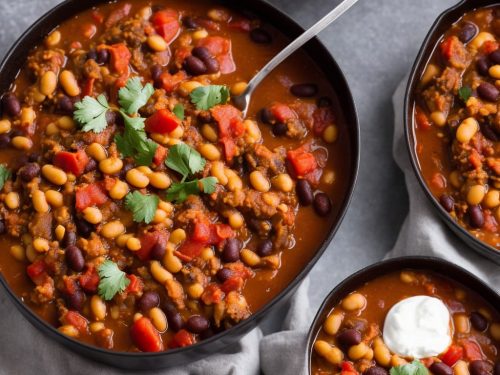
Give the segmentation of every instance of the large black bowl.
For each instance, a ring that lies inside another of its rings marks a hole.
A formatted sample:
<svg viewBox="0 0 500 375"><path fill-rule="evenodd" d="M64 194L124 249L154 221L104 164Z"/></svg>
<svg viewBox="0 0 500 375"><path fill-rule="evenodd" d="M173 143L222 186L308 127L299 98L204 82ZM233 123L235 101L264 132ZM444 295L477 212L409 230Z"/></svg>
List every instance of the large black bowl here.
<svg viewBox="0 0 500 375"><path fill-rule="evenodd" d="M415 131L413 113L417 86L425 68L435 48L445 32L466 13L478 8L494 5L498 5L498 1L488 0L462 0L458 4L447 10L439 16L431 28L422 45L412 69L407 86L405 97L404 112L405 129L406 141L413 169L422 188L434 206L441 217L453 232L474 250L497 263L500 264L500 250L478 239L454 220L433 195L422 176L416 151Z"/></svg>
<svg viewBox="0 0 500 375"><path fill-rule="evenodd" d="M321 329L326 318L334 307L347 295L371 280L384 275L406 269L410 269L434 272L452 280L470 289L478 294L494 308L500 308L500 295L479 279L474 275L461 267L439 258L418 256L401 257L385 260L365 268L357 272L346 279L336 286L325 299L318 311L309 330L307 342L307 363L308 373L311 374L311 363L313 346L316 338Z"/></svg>
<svg viewBox="0 0 500 375"><path fill-rule="evenodd" d="M189 363L220 351L234 343L256 326L274 310L287 301L302 280L321 256L332 240L345 214L351 198L357 176L359 161L359 126L354 101L343 73L329 52L318 40L314 39L307 44L305 50L323 72L325 77L335 89L348 126L352 164L349 179L349 190L342 201L342 207L324 242L315 252L314 256L295 279L277 296L252 316L234 327L192 346L159 353L130 353L109 351L74 340L60 333L34 313L13 293L4 277L0 273L0 282L21 313L35 326L47 335L67 347L89 358L122 368L147 370L181 365ZM45 36L59 24L82 11L107 1L101 0L67 0L51 10L32 25L15 43L3 60L0 66L0 93L8 90L12 80L16 76L26 60L28 54L33 47L40 44ZM264 21L280 29L290 38L295 38L305 30L286 15L261 0L241 0L237 2L227 0L221 2L227 7L239 10L252 11Z"/></svg>

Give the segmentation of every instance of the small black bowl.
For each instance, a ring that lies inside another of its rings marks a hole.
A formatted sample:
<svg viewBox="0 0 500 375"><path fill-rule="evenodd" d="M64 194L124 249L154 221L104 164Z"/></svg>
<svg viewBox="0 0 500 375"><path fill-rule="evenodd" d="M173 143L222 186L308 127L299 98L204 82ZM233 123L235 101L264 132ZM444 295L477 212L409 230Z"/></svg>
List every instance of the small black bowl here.
<svg viewBox="0 0 500 375"><path fill-rule="evenodd" d="M408 269L427 271L433 272L451 280L466 287L475 292L479 295L493 307L499 308L500 304L500 295L474 275L463 268L440 258L419 256L409 256L385 260L367 267L359 271L347 278L335 287L325 299L318 311L309 330L307 341L307 362L308 374L311 374L311 363L313 346L316 338L326 318L332 309L347 295L366 283L376 278L390 273Z"/></svg>
<svg viewBox="0 0 500 375"><path fill-rule="evenodd" d="M177 366L190 363L212 354L218 353L236 342L287 301L330 244L341 223L350 202L356 181L359 165L359 125L354 100L344 75L332 56L320 41L315 38L303 48L324 74L325 79L331 84L337 94L340 106L342 108L349 133L351 166L348 192L342 199L341 208L324 241L318 249L310 249L314 255L310 261L290 284L274 298L248 319L225 331L191 346L158 353L136 353L109 351L74 340L62 334L29 309L12 290L0 271L0 281L12 301L27 320L49 337L57 341L66 347L86 357L114 366L127 369L149 370ZM94 6L108 2L107 0L67 0L48 12L32 25L14 44L0 64L0 93L8 90L14 77L18 74L32 48L42 43L44 37L58 25L78 13ZM229 8L242 11L249 11L280 30L289 38L294 39L305 30L285 14L270 5L263 0L241 0L237 2L226 0L214 0L214 4L221 3Z"/></svg>
<svg viewBox="0 0 500 375"><path fill-rule="evenodd" d="M418 181L429 199L433 204L438 213L451 230L470 247L482 255L492 260L496 263L500 264L500 250L476 238L466 229L457 223L441 205L436 197L434 197L423 177L420 170L418 158L416 152L416 143L415 139L413 114L416 89L424 70L438 43L446 31L466 13L474 10L480 8L494 5L498 5L498 1L488 0L463 0L456 5L442 13L437 19L431 28L422 45L415 61L408 81L405 95L404 112L405 133L408 150L412 166Z"/></svg>

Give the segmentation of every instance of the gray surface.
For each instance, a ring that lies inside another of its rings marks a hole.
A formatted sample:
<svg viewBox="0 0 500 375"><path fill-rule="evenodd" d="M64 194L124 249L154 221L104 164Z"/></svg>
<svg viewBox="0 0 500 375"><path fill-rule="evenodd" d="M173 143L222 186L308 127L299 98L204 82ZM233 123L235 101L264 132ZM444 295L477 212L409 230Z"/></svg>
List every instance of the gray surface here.
<svg viewBox="0 0 500 375"><path fill-rule="evenodd" d="M351 86L358 109L361 126L361 165L358 183L352 204L334 242L313 270L311 276L311 309L315 310L328 292L342 279L357 269L381 259L393 245L408 208L408 202L402 174L393 161L391 151L393 114L391 96L397 85L410 68L418 48L431 24L440 12L459 0L360 0L359 4L323 33L321 37L344 71ZM14 1L0 0L0 56L4 55L8 48L27 26L42 14L60 1L54 0L20 0ZM338 1L326 0L270 0L305 26L312 24L334 6Z"/></svg>

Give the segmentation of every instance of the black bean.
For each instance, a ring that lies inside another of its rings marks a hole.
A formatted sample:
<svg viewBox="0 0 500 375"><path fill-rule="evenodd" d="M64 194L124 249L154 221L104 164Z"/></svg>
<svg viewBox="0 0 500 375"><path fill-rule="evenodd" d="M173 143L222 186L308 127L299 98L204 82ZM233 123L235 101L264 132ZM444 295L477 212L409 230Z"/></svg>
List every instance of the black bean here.
<svg viewBox="0 0 500 375"><path fill-rule="evenodd" d="M108 50L104 48L102 49L100 49L97 54L97 63L102 64L106 64L109 60L110 55Z"/></svg>
<svg viewBox="0 0 500 375"><path fill-rule="evenodd" d="M138 302L139 309L144 313L148 312L148 311L154 307L155 307L159 306L160 300L159 294L157 292L153 291L146 291L148 292L144 292L142 296Z"/></svg>
<svg viewBox="0 0 500 375"><path fill-rule="evenodd" d="M479 331L485 331L488 325L487 319L480 313L478 312L472 312L470 318L471 323L474 328Z"/></svg>
<svg viewBox="0 0 500 375"><path fill-rule="evenodd" d="M3 220L1 218L0 221L0 234L6 233L5 232L5 225Z"/></svg>
<svg viewBox="0 0 500 375"><path fill-rule="evenodd" d="M199 24L196 19L190 16L185 16L182 20L183 25L187 28L190 29L195 29L199 27Z"/></svg>
<svg viewBox="0 0 500 375"><path fill-rule="evenodd" d="M19 177L25 182L29 182L34 178L40 175L40 166L36 163L29 163L20 169L18 172Z"/></svg>
<svg viewBox="0 0 500 375"><path fill-rule="evenodd" d="M218 280L221 282L223 282L230 278L231 277L233 273L230 269L226 268L222 268L218 270L216 275Z"/></svg>
<svg viewBox="0 0 500 375"><path fill-rule="evenodd" d="M288 128L286 124L281 122L278 122L272 126L272 133L277 137L278 137L286 135Z"/></svg>
<svg viewBox="0 0 500 375"><path fill-rule="evenodd" d="M74 110L74 103L68 96L64 95L58 99L58 107L60 111L66 114L72 114Z"/></svg>
<svg viewBox="0 0 500 375"><path fill-rule="evenodd" d="M63 247L67 247L76 243L76 233L73 231L66 230L61 244Z"/></svg>
<svg viewBox="0 0 500 375"><path fill-rule="evenodd" d="M257 252L259 256L267 256L272 254L273 250L273 242L270 240L269 239L262 241L257 247Z"/></svg>
<svg viewBox="0 0 500 375"><path fill-rule="evenodd" d="M97 167L97 163L94 159L90 158L86 166L85 167L85 173L87 173L96 170Z"/></svg>
<svg viewBox="0 0 500 375"><path fill-rule="evenodd" d="M320 97L317 102L317 106L320 107L328 107L332 106L332 100L328 97Z"/></svg>
<svg viewBox="0 0 500 375"><path fill-rule="evenodd" d="M219 72L220 68L220 66L218 60L213 57L211 57L204 61L204 62L207 69L207 73L211 74Z"/></svg>
<svg viewBox="0 0 500 375"><path fill-rule="evenodd" d="M155 81L159 80L161 75L163 71L162 66L158 64L156 64L151 67L151 77L153 81Z"/></svg>
<svg viewBox="0 0 500 375"><path fill-rule="evenodd" d="M112 125L116 123L117 119L117 115L116 112L112 111L107 111L105 117L108 125Z"/></svg>
<svg viewBox="0 0 500 375"><path fill-rule="evenodd" d="M262 108L259 112L259 117L262 122L266 124L272 124L274 121L274 117L270 109L268 108Z"/></svg>
<svg viewBox="0 0 500 375"><path fill-rule="evenodd" d="M301 97L312 97L316 95L318 91L318 88L316 84L307 83L304 83L300 84L295 84L291 86L290 91L294 96Z"/></svg>
<svg viewBox="0 0 500 375"><path fill-rule="evenodd" d="M469 370L471 375L491 375L493 371L493 366L491 363L486 360L474 360L469 363ZM437 374L440 375L442 374Z"/></svg>
<svg viewBox="0 0 500 375"><path fill-rule="evenodd" d="M487 82L482 82L477 88L477 92L479 96L480 97L485 100L492 102L496 102L500 93L500 91L493 85Z"/></svg>
<svg viewBox="0 0 500 375"><path fill-rule="evenodd" d="M442 362L434 362L429 368L434 375L453 375L453 371L451 367Z"/></svg>
<svg viewBox="0 0 500 375"><path fill-rule="evenodd" d="M206 47L196 47L191 51L192 55L204 61L208 59L213 57L212 55Z"/></svg>
<svg viewBox="0 0 500 375"><path fill-rule="evenodd" d="M168 324L171 329L176 332L183 328L184 324L183 320L181 315L173 305L169 304L167 304L164 308L165 313L167 318Z"/></svg>
<svg viewBox="0 0 500 375"><path fill-rule="evenodd" d="M19 115L21 110L21 106L20 102L14 93L6 93L2 98L2 108L5 113L10 116L14 117Z"/></svg>
<svg viewBox="0 0 500 375"><path fill-rule="evenodd" d="M72 294L68 294L66 297L66 301L68 305L68 308L71 310L81 311L83 308L84 303L85 299L85 295L83 291L80 289L76 289Z"/></svg>
<svg viewBox="0 0 500 375"><path fill-rule="evenodd" d="M484 76L489 76L489 69L491 65L489 61L486 57L482 56L484 57L479 58L476 63L476 67L479 73Z"/></svg>
<svg viewBox="0 0 500 375"><path fill-rule="evenodd" d="M261 28L256 28L250 31L250 37L253 42L260 44L268 44L272 43L272 37L269 32Z"/></svg>
<svg viewBox="0 0 500 375"><path fill-rule="evenodd" d="M497 135L490 125L485 123L482 123L480 126L481 132L486 138L490 140L495 142L499 140Z"/></svg>
<svg viewBox="0 0 500 375"><path fill-rule="evenodd" d="M40 154L36 153L32 153L28 155L28 161L31 162L37 162L39 160L40 156Z"/></svg>
<svg viewBox="0 0 500 375"><path fill-rule="evenodd" d="M10 133L10 137L15 138L13 137L21 136L25 136L25 134L22 130L18 128L14 128Z"/></svg>
<svg viewBox="0 0 500 375"><path fill-rule="evenodd" d="M71 245L66 248L65 252L65 256L66 262L71 269L77 272L78 272L82 271L85 265L85 260L83 256L82 252L78 247L74 245Z"/></svg>
<svg viewBox="0 0 500 375"><path fill-rule="evenodd" d="M377 366L372 366L362 373L365 375L388 375L388 371L385 369L381 367Z"/></svg>
<svg viewBox="0 0 500 375"><path fill-rule="evenodd" d="M94 230L94 226L82 218L75 216L74 221L77 230L80 235L85 238L88 238L93 231Z"/></svg>
<svg viewBox="0 0 500 375"><path fill-rule="evenodd" d="M8 147L10 144L11 139L10 139L9 135L5 134L0 134L0 149Z"/></svg>
<svg viewBox="0 0 500 375"><path fill-rule="evenodd" d="M470 225L474 228L482 228L484 224L484 216L480 206L478 205L472 205L474 206L469 206L468 210Z"/></svg>
<svg viewBox="0 0 500 375"><path fill-rule="evenodd" d="M314 200L314 208L316 212L319 216L326 216L330 213L332 206L331 200L330 200L329 196L325 193L320 192L315 195Z"/></svg>
<svg viewBox="0 0 500 375"><path fill-rule="evenodd" d="M493 375L500 375L500 360L495 363L494 368Z"/></svg>
<svg viewBox="0 0 500 375"><path fill-rule="evenodd" d="M458 34L457 36L461 42L466 43L473 39L473 37L477 34L478 30L477 26L474 24L470 22L465 22Z"/></svg>
<svg viewBox="0 0 500 375"><path fill-rule="evenodd" d="M336 338L339 345L343 347L344 348L348 348L354 345L356 345L360 343L362 338L361 335L360 331L359 331L355 329L346 329L337 334Z"/></svg>
<svg viewBox="0 0 500 375"><path fill-rule="evenodd" d="M150 256L152 259L159 260L163 259L164 255L165 255L166 249L165 243L162 242L164 241L159 241L161 242L157 242L152 248L150 254Z"/></svg>
<svg viewBox="0 0 500 375"><path fill-rule="evenodd" d="M491 61L496 64L500 64L500 49L498 49L489 54L489 56L488 56Z"/></svg>
<svg viewBox="0 0 500 375"><path fill-rule="evenodd" d="M205 74L207 72L207 68L204 62L200 59L194 56L188 56L184 61L183 65L186 71L190 74L194 76L201 75Z"/></svg>
<svg viewBox="0 0 500 375"><path fill-rule="evenodd" d="M187 320L186 324L186 328L191 332L197 334L199 334L203 332L208 329L210 324L209 323L208 319L203 316L199 315L193 315Z"/></svg>
<svg viewBox="0 0 500 375"><path fill-rule="evenodd" d="M440 203L444 209L448 212L449 212L453 211L454 207L454 198L447 194L442 194L439 200L440 202Z"/></svg>
<svg viewBox="0 0 500 375"><path fill-rule="evenodd" d="M86 56L87 60L97 60L97 54L96 50L92 49L90 50L89 50Z"/></svg>
<svg viewBox="0 0 500 375"><path fill-rule="evenodd" d="M296 186L296 192L298 197L299 203L303 206L308 206L312 204L314 198L312 190L310 185L308 181L301 179L297 181Z"/></svg>
<svg viewBox="0 0 500 375"><path fill-rule="evenodd" d="M240 252L242 244L241 243L237 238L229 238L226 242L223 249L222 256L222 260L225 262L235 262L239 260L240 256Z"/></svg>

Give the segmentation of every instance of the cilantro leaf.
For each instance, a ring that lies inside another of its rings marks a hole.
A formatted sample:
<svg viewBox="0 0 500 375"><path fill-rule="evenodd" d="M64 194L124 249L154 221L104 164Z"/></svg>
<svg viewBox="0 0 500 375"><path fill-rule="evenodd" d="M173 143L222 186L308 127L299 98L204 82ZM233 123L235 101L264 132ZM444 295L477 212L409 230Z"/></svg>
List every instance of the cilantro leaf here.
<svg viewBox="0 0 500 375"><path fill-rule="evenodd" d="M109 260L108 259L98 267L98 272L100 279L98 287L98 293L103 299L108 300L112 300L115 294L123 292L130 282L130 280L126 277L126 273L122 271L118 268L117 264Z"/></svg>
<svg viewBox="0 0 500 375"><path fill-rule="evenodd" d="M11 176L11 172L6 166L2 165L0 165L0 190L2 189L5 183Z"/></svg>
<svg viewBox="0 0 500 375"><path fill-rule="evenodd" d="M192 148L184 143L179 143L170 148L168 154L167 160L165 162L166 166L171 169L176 171L182 175L182 182L184 182L188 176L192 175L202 170L205 166L206 162L197 151Z"/></svg>
<svg viewBox="0 0 500 375"><path fill-rule="evenodd" d="M139 77L133 77L128 80L125 86L120 89L118 94L119 98L118 100L120 105L125 112L130 115L131 114L137 113L140 108L145 105L151 96L154 92L153 86L148 82L143 88L141 81Z"/></svg>
<svg viewBox="0 0 500 375"><path fill-rule="evenodd" d="M215 177L207 177L200 180L201 185L202 184L204 193L209 194L213 193L215 191L216 185L218 181Z"/></svg>
<svg viewBox="0 0 500 375"><path fill-rule="evenodd" d="M214 192L218 180L214 177L207 177L200 180L196 179L188 182L173 183L167 191L166 199L169 201L174 201L178 203L181 203L185 201L189 195L198 195L203 192L203 193L210 194Z"/></svg>
<svg viewBox="0 0 500 375"><path fill-rule="evenodd" d="M229 91L227 87L222 85L211 85L207 86L203 86L199 87L192 91L190 95L191 102L196 105L197 110L207 110L218 104L224 104L228 101L229 97Z"/></svg>
<svg viewBox="0 0 500 375"><path fill-rule="evenodd" d="M125 198L125 207L129 210L133 212L133 220L136 222L144 222L148 224L152 221L159 203L159 198L155 195L145 195L139 192L140 191L136 191L128 194Z"/></svg>
<svg viewBox="0 0 500 375"><path fill-rule="evenodd" d="M182 121L183 121L185 117L184 112L185 112L184 107L181 103L177 103L174 107L172 112L176 115L176 117Z"/></svg>
<svg viewBox="0 0 500 375"><path fill-rule="evenodd" d="M102 93L96 99L86 95L81 102L75 103L74 119L82 126L82 131L86 132L91 131L95 133L100 133L107 127L106 114L110 108L106 98Z"/></svg>
<svg viewBox="0 0 500 375"><path fill-rule="evenodd" d="M462 86L458 91L459 96L462 101L467 102L467 101L470 97L472 94L472 90L471 88L467 86Z"/></svg>
<svg viewBox="0 0 500 375"><path fill-rule="evenodd" d="M426 367L419 360L415 360L412 362L404 365L398 366L396 366L390 369L390 375L428 375L429 373Z"/></svg>

